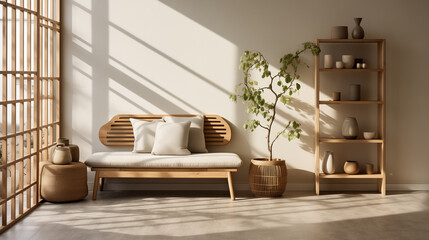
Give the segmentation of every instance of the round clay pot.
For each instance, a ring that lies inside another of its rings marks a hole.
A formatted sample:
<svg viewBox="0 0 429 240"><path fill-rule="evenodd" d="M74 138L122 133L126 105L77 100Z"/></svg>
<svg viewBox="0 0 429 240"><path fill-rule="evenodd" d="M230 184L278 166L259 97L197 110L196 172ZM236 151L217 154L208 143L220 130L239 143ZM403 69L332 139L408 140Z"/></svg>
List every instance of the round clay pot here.
<svg viewBox="0 0 429 240"><path fill-rule="evenodd" d="M52 159L52 163L54 164L61 165L70 164L68 163L72 162L72 156L70 150L70 148L61 143L62 144L57 144L53 153Z"/></svg>
<svg viewBox="0 0 429 240"><path fill-rule="evenodd" d="M278 197L282 196L285 191L287 183L287 169L286 165L285 160L278 159L274 159L271 161L265 158L256 158L251 160L249 171L249 181L251 190L254 195L260 197Z"/></svg>
<svg viewBox="0 0 429 240"><path fill-rule="evenodd" d="M346 161L344 165L344 171L346 174L355 175L353 174L358 174L360 170L358 162L354 161Z"/></svg>
<svg viewBox="0 0 429 240"><path fill-rule="evenodd" d="M355 59L353 55L342 55L342 62L344 63L344 67L347 69L352 69L354 66L354 61Z"/></svg>

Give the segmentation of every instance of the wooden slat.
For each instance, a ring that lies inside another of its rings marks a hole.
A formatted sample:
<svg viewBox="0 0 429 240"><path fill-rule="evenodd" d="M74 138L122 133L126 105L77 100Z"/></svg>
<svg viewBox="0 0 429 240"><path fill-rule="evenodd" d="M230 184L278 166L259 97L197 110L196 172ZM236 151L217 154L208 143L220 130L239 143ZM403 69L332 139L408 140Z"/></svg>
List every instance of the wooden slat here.
<svg viewBox="0 0 429 240"><path fill-rule="evenodd" d="M24 12L20 10L20 70L24 70L24 31ZM19 180L18 185L20 190L24 189L24 163L22 160L19 164ZM19 103L20 108L19 119L19 132L24 132L24 102ZM19 137L19 158L23 158L24 154L24 134ZM22 215L24 211L24 195L22 191L19 195L19 215ZM23 75L20 75L20 83L19 90L20 94L19 98L22 99L24 98L24 80ZM21 6L25 5L24 4L24 0L20 0Z"/></svg>
<svg viewBox="0 0 429 240"><path fill-rule="evenodd" d="M58 0L56 2L56 14L55 19L58 21L52 20L55 24L55 21L57 26L60 30L56 32L56 76L54 76L59 78L57 79L56 80L56 114L55 121L57 121L61 123L61 113L60 108L61 90L60 86L61 82L60 83L61 69L60 60L61 46L61 23L60 25L61 19L61 2L62 1ZM56 138L58 139L60 136L60 125L58 125L56 129Z"/></svg>
<svg viewBox="0 0 429 240"><path fill-rule="evenodd" d="M320 142L329 143L382 143L384 142L383 139L336 139L324 138L320 138Z"/></svg>
<svg viewBox="0 0 429 240"><path fill-rule="evenodd" d="M2 21L2 41L3 45L2 52L2 63L3 67L2 72L7 72L8 56L8 21ZM2 172L2 185L1 198L6 200L7 196L7 167L2 166L1 170ZM2 105L2 136L7 135L7 127L8 123L7 118L7 105ZM7 83L7 75L3 74L2 77L2 101L6 101L7 99L8 84ZM8 153L7 148L7 139L1 139L2 145L2 162L3 166L6 162ZM2 226L7 226L7 206L6 202L1 204L2 214ZM3 5L3 19L8 19L8 14L7 5Z"/></svg>
<svg viewBox="0 0 429 240"><path fill-rule="evenodd" d="M187 172L183 171L179 172L153 171L128 171L123 170L119 171L100 171L100 178L227 178L227 172L197 172L193 171Z"/></svg>
<svg viewBox="0 0 429 240"><path fill-rule="evenodd" d="M25 71L9 70L2 70L4 71L0 71L0 74L35 74L38 72L32 71Z"/></svg>
<svg viewBox="0 0 429 240"><path fill-rule="evenodd" d="M379 43L384 41L384 39L318 39L318 43Z"/></svg>
<svg viewBox="0 0 429 240"><path fill-rule="evenodd" d="M320 151L320 144L319 140L320 136L320 124L319 126L320 110L319 101L320 95L319 90L320 92L320 87L319 72L320 68L319 55L316 55L315 58L315 112L315 137L314 135L315 141L315 191L316 195L320 195L320 181L319 177L320 165L319 157ZM316 45L320 47L320 39L316 40Z"/></svg>
<svg viewBox="0 0 429 240"><path fill-rule="evenodd" d="M60 29L56 27L54 27L44 24L40 24L41 27L49 29L55 31L60 31Z"/></svg>
<svg viewBox="0 0 429 240"><path fill-rule="evenodd" d="M94 167L90 169L92 170L91 171L140 171L151 172L149 171L158 172L235 172L238 170L234 168L210 168L212 169L204 168L100 168Z"/></svg>
<svg viewBox="0 0 429 240"><path fill-rule="evenodd" d="M40 136L40 99L40 81L39 77L41 74L41 60L40 55L41 47L40 22L39 14L34 16L34 38L34 43L35 51L33 55L34 59L34 70L37 71L36 77L34 80L34 98L36 99L34 102L34 108L33 117L34 125L37 129L33 137L34 143L34 147L37 151L37 154L32 158L33 164L35 167L32 171L32 179L39 183L39 175L40 145L39 134ZM37 206L39 203L39 184L37 184L33 187L32 198L33 202L32 203L33 206ZM35 10L40 13L40 1L36 0L34 4L35 4Z"/></svg>
<svg viewBox="0 0 429 240"><path fill-rule="evenodd" d="M99 135L100 140L104 145L111 146L133 146L134 140L133 130L129 118L133 118L141 120L150 121L162 118L164 116L191 117L196 115L117 115L100 128ZM229 125L224 119L217 115L205 115L204 128L206 145L211 146L217 146L226 145L231 140L231 130Z"/></svg>
<svg viewBox="0 0 429 240"><path fill-rule="evenodd" d="M346 173L342 174L341 173L339 174L330 174L328 175L324 174L320 174L320 178L331 178L329 179L338 178L345 178L362 179L379 179L383 178L382 175L383 174L358 174L354 175L344 174Z"/></svg>
<svg viewBox="0 0 429 240"><path fill-rule="evenodd" d="M380 72L384 70L382 69L344 69L346 68L340 69L328 69L322 68L318 70L321 72Z"/></svg>
<svg viewBox="0 0 429 240"><path fill-rule="evenodd" d="M12 104L21 103L34 101L34 98L28 98L26 99L22 99L12 100L8 100L0 101L0 104L3 105ZM22 76L21 78L23 79Z"/></svg>
<svg viewBox="0 0 429 240"><path fill-rule="evenodd" d="M53 80L49 79L50 80L47 80L48 87L48 91L47 96L51 97L47 100L49 104L49 108L45 110L49 116L48 123L53 123L54 121L54 91ZM49 35L49 61L44 63L46 64L50 63L49 64L49 77L55 76L54 75L54 32L55 28L52 28L48 30L50 34ZM52 145L54 141L55 142L54 138L55 136L53 133L53 127L52 125L47 128L49 129L48 130L47 145ZM50 7L49 11L50 15L50 18L53 19L54 9L54 5L53 1L55 0L50 0ZM48 158L52 156L49 156L49 151L47 151ZM59 31L59 28L58 30L55 31Z"/></svg>
<svg viewBox="0 0 429 240"><path fill-rule="evenodd" d="M357 104L355 105L362 104L362 105L369 104L381 104L384 102L380 101L376 101L372 100L374 101L319 101L319 104Z"/></svg>
<svg viewBox="0 0 429 240"><path fill-rule="evenodd" d="M12 25L11 31L12 37L11 35L12 50L11 54L12 66L11 70L16 72L16 21L17 23L16 16L16 9L12 9L11 23ZM11 194L15 194L16 190L16 165L14 164L10 166L11 174ZM11 134L16 134L16 105L12 103L11 118ZM11 137L11 161L16 161L16 137ZM11 99L16 101L16 75L12 75L11 92ZM16 217L16 198L11 198L11 220L14 220ZM15 5L17 1L12 0L12 4Z"/></svg>
<svg viewBox="0 0 429 240"><path fill-rule="evenodd" d="M27 41L27 66L26 70L31 72L31 59L32 55L31 42L31 15L27 13L27 37L26 35ZM26 102L27 110L26 126L26 130L29 130L31 127L31 102ZM26 171L27 179L26 184L27 186L31 184L31 157L27 159L27 164ZM26 143L27 152L26 153L27 155L31 154L31 133L27 133L26 138L27 142ZM27 199L26 204L26 208L27 210L31 209L31 188L28 188L26 192ZM27 78L27 98L31 98L31 78ZM27 6L31 7L31 0L27 0Z"/></svg>

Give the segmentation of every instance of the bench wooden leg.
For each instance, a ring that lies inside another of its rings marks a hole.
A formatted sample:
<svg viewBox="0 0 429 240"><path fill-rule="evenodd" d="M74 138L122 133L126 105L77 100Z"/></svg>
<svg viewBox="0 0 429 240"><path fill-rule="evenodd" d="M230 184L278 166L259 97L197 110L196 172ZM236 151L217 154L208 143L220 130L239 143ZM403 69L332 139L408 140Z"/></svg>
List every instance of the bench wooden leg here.
<svg viewBox="0 0 429 240"><path fill-rule="evenodd" d="M105 178L101 178L100 189L100 191L103 191L104 189L105 182Z"/></svg>
<svg viewBox="0 0 429 240"><path fill-rule="evenodd" d="M232 178L232 174L231 172L227 172L228 178L229 191L230 191L231 200L235 200L235 196L233 186Z"/></svg>
<svg viewBox="0 0 429 240"><path fill-rule="evenodd" d="M99 182L99 171L96 171L94 181L93 195L92 200L96 200L98 188Z"/></svg>

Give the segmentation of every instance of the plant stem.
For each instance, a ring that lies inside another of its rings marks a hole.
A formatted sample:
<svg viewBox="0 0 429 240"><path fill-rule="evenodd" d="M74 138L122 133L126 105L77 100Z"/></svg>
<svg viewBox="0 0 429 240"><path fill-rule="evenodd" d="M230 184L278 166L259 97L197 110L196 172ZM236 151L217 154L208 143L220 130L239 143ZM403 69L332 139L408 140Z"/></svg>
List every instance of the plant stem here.
<svg viewBox="0 0 429 240"><path fill-rule="evenodd" d="M272 84L274 80L274 77L270 76L271 80L271 82L269 86L270 91L275 95L275 100L273 106L273 112L272 117L267 130L268 131L267 138L267 145L269 153L269 161L272 161L272 145L270 140L272 127L273 124L276 116L276 107L279 97L279 95L273 90L273 86Z"/></svg>

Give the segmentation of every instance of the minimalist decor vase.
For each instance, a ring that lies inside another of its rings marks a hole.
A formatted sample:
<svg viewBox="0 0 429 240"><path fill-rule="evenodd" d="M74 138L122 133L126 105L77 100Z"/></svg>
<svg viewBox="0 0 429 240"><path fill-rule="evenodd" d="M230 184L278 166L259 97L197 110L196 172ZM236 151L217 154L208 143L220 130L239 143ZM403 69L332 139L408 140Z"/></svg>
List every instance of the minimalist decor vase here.
<svg viewBox="0 0 429 240"><path fill-rule="evenodd" d="M79 148L78 146L74 144L70 144L68 138L58 138L57 140L57 144L63 144L68 147L69 147L72 157L72 161L75 162L79 162L79 158L80 154Z"/></svg>
<svg viewBox="0 0 429 240"><path fill-rule="evenodd" d="M329 69L334 68L334 60L333 55L329 54L325 54L327 55L324 55L324 67L325 69Z"/></svg>
<svg viewBox="0 0 429 240"><path fill-rule="evenodd" d="M362 18L354 18L354 19L356 26L353 28L352 33L352 38L355 39L363 39L364 37L364 31L362 27L361 28L360 24L362 20Z"/></svg>
<svg viewBox="0 0 429 240"><path fill-rule="evenodd" d="M278 197L282 196L285 191L287 182L287 169L286 165L285 160L278 159L274 159L271 161L265 158L256 158L251 160L249 171L249 181L251 190L254 195L260 197Z"/></svg>
<svg viewBox="0 0 429 240"><path fill-rule="evenodd" d="M343 123L342 128L342 136L347 139L356 139L359 133L359 130L357 121L355 117L346 117Z"/></svg>
<svg viewBox="0 0 429 240"><path fill-rule="evenodd" d="M325 151L322 162L322 171L326 174L334 174L335 172L335 167L334 156L332 151Z"/></svg>
<svg viewBox="0 0 429 240"><path fill-rule="evenodd" d="M354 61L355 59L353 55L342 55L342 62L344 63L344 67L347 69L352 69L354 66Z"/></svg>
<svg viewBox="0 0 429 240"><path fill-rule="evenodd" d="M332 96L332 100L335 101L340 101L341 99L341 92L333 92Z"/></svg>
<svg viewBox="0 0 429 240"><path fill-rule="evenodd" d="M72 163L72 156L70 150L70 148L66 146L62 143L56 145L52 158L52 163L55 164L62 165L69 164L71 161Z"/></svg>
<svg viewBox="0 0 429 240"><path fill-rule="evenodd" d="M331 38L334 39L348 39L348 27L346 26L335 26L331 28Z"/></svg>
<svg viewBox="0 0 429 240"><path fill-rule="evenodd" d="M366 173L369 174L373 174L374 172L374 165L370 163L367 163L366 166Z"/></svg>
<svg viewBox="0 0 429 240"><path fill-rule="evenodd" d="M337 69L341 69L344 68L344 63L341 61L336 61L336 67Z"/></svg>
<svg viewBox="0 0 429 240"><path fill-rule="evenodd" d="M358 162L354 161L346 161L344 165L344 171L346 174L355 175L353 174L358 174L360 170Z"/></svg>
<svg viewBox="0 0 429 240"><path fill-rule="evenodd" d="M361 90L361 86L358 84L350 84L350 100L353 101L360 101Z"/></svg>

